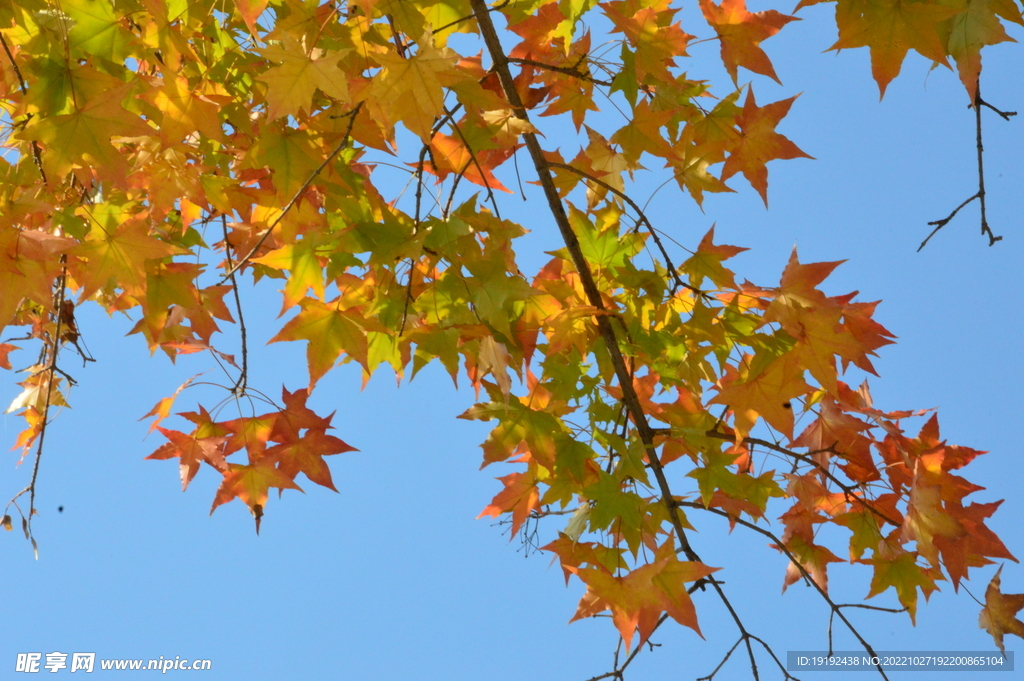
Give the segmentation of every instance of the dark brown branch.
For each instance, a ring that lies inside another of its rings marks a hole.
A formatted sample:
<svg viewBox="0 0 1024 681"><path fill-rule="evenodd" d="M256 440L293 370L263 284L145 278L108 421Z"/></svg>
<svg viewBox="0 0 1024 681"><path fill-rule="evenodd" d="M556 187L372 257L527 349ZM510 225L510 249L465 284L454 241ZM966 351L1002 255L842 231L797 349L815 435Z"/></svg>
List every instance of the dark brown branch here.
<svg viewBox="0 0 1024 681"><path fill-rule="evenodd" d="M985 106L1003 118L1004 120L1009 121L1011 117L1016 116L1018 112L1012 111L1002 111L980 97L980 92L977 97L978 104L981 106Z"/></svg>
<svg viewBox="0 0 1024 681"><path fill-rule="evenodd" d="M1008 121L1017 112L1005 112L998 109L983 100L981 95L979 78L976 88L974 103L972 105L975 111L977 160L978 170L978 191L958 206L945 218L927 223L935 226L931 233L926 237L917 250L920 252L937 232L952 220L961 209L973 200L978 199L980 204L980 214L981 234L988 237L990 247L1004 237L994 235L987 221L986 204L986 192L984 178L982 119L981 110L983 106L990 108L1004 119Z"/></svg>
<svg viewBox="0 0 1024 681"><path fill-rule="evenodd" d="M281 222L320 173L348 144L355 120L364 103L360 102L350 111L343 115L349 116L350 120L342 139L338 144L319 166L314 170L277 217L263 233L252 248L231 268L226 273L222 278L220 283L224 283L241 268L245 266L261 247L277 225Z"/></svg>
<svg viewBox="0 0 1024 681"><path fill-rule="evenodd" d="M35 557L38 561L38 546L31 529L32 518L37 513L35 504L38 478L51 406L53 401L53 386L56 374L60 373L73 383L68 375L56 366L62 341L64 318L63 312L65 300L67 270L66 265L67 255L61 256L62 272L57 281L57 289L54 295L55 317L55 333L50 339L49 349L46 353L47 365L38 374L48 373L44 403L40 419L35 458L29 484L8 502L8 508L13 504L22 516L22 526L26 537L31 542ZM29 497L29 506L27 515L23 514L16 502L18 498L27 493Z"/></svg>
<svg viewBox="0 0 1024 681"><path fill-rule="evenodd" d="M666 505L675 534L688 561L702 562L688 541L670 487L654 446L654 434L633 385L632 377L621 352L616 335L599 289L581 248L580 243L572 228L536 134L527 132L523 136L554 219L578 274L588 302L602 313L595 315L599 333L604 342L617 378L624 402L645 448L650 466L658 483L662 503ZM470 0L493 65L492 70L497 74L505 95L517 117L529 123L529 117L514 83L509 67L509 62L483 0ZM717 582L711 583L742 633L746 633L745 627ZM748 641L747 646L754 678L759 679L753 652Z"/></svg>
<svg viewBox="0 0 1024 681"><path fill-rule="evenodd" d="M550 71L561 73L585 80L601 86L608 87L612 87L612 82L596 79L589 72L580 70L578 66L568 67L558 66L528 59L516 58L509 58L508 62L537 68Z"/></svg>
<svg viewBox="0 0 1024 681"><path fill-rule="evenodd" d="M232 393L239 395L245 393L247 381L247 335L237 282L234 269L232 268L231 251L232 247L228 239L226 216L221 214L222 231L224 239L226 259L239 322L241 342L241 359L242 363L239 377L232 389Z"/></svg>

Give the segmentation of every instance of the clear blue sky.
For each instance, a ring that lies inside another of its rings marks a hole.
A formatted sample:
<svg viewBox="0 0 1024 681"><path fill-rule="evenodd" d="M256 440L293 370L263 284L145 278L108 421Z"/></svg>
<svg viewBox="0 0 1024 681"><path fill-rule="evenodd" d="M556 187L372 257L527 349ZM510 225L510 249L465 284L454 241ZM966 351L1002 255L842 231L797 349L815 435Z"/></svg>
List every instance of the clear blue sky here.
<svg viewBox="0 0 1024 681"><path fill-rule="evenodd" d="M39 481L38 563L18 531L2 537L4 635L0 641L0 678L12 678L16 652L95 652L99 658L210 658L214 669L201 677L222 680L333 679L368 681L535 678L580 681L610 670L618 634L606 618L566 625L584 588L575 580L568 587L546 553L523 557L520 544L475 515L490 501L507 469L478 470L487 424L454 420L475 400L433 365L399 389L385 370L360 392L358 371L344 366L320 382L313 403L319 412L335 411L336 434L361 450L331 458L338 495L312 484L270 502L259 538L246 508L236 501L207 515L219 477L205 469L182 495L174 462L143 461L162 439L145 436L148 423L135 421L186 378L209 367L205 357L149 358L141 337L123 337L133 323L91 309L79 321L96 363L71 369L80 384L49 433ZM762 285L775 284L794 244L804 262L847 259L825 286L832 295L859 289L861 300L883 300L876 317L900 339L880 352L871 386L877 404L886 409L939 407L942 434L949 441L992 452L972 463L966 476L989 489L971 498L983 502L1007 499L990 524L1016 556L1024 555L1024 465L1017 432L1024 418L1019 271L1024 258L1022 212L1024 122L985 114L989 222L1005 239L991 249L980 235L976 204L967 208L920 253L914 253L929 227L977 189L973 116L956 75L912 55L880 104L865 50L822 54L834 40L831 6L817 6L764 44L785 86L756 79L759 105L803 92L780 129L815 159L770 163L769 211L740 177L730 182L739 194L708 196L703 213L671 185L655 195L648 213L658 227L691 248L714 222L719 241L752 248L732 261L738 274ZM828 609L801 583L780 594L786 561L761 538L708 521L692 541L707 564L725 568L720 574L745 623L779 653L827 648ZM878 650L994 650L990 637L977 627L978 604L947 585L919 608L916 629L907 616L852 610L848 614ZM657 633L626 676L635 679L690 679L709 674L739 635L711 592L694 597L706 641L673 623ZM263 344L279 327L279 299L270 287L243 291L252 351L250 384L272 394L305 386L304 343ZM984 93L997 107L1024 111L1020 45L1007 44L985 51ZM535 272L543 250L558 246L538 189L526 184L529 202L510 197L508 211L529 222L520 267ZM869 568L836 563L830 567L830 586L836 602L858 602L868 592ZM693 46L694 72L724 84L714 41ZM15 467L13 452L0 465L0 492L5 500L26 484L30 466ZM738 650L716 679L749 679L745 654ZM1024 592L1024 568L1010 562L1002 575L1004 592ZM996 566L973 570L967 587L980 599ZM689 5L682 14L684 30L707 37L709 29ZM0 440L12 444L22 422L7 414ZM781 678L766 654L758 653L762 678ZM854 640L836 624L836 649L855 649ZM12 373L0 387L4 405L17 394ZM661 180L642 178L636 193L645 199ZM865 675L809 673L802 678L871 678ZM940 678L950 681L978 676L948 672ZM894 606L892 592L869 603ZM928 676L904 672L891 678L907 681ZM178 404L191 409L197 391Z"/></svg>

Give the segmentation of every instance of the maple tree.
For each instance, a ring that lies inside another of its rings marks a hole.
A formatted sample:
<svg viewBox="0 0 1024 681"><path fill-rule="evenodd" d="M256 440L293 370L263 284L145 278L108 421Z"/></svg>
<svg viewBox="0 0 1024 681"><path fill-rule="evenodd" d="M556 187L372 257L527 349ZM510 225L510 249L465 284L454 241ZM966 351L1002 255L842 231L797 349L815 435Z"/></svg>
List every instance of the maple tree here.
<svg viewBox="0 0 1024 681"><path fill-rule="evenodd" d="M781 81L762 44L797 18L774 10L749 12L744 0L700 0L705 36L719 41L724 91L689 75L688 35L667 0L529 1L488 5L481 0L307 0L0 0L0 91L4 146L13 154L0 160L0 326L24 331L0 344L0 366L12 370L11 351L35 345L40 349L12 406L26 421L14 448L35 458L30 484L9 503L31 543L38 467L48 426L74 380L58 360L80 346L75 309L90 303L135 316L133 332L169 357L206 351L231 377L224 394L240 406L238 417L222 419L220 405L171 414L195 378L153 407L151 428L168 440L147 458L177 459L183 490L205 465L222 478L210 511L237 498L252 511L258 533L271 490L300 489L302 478L336 491L326 457L354 450L306 403L322 378L340 364L356 363L366 381L383 365L410 377L434 360L487 397L460 417L495 423L483 447L483 463L514 465L480 516L508 517L513 536L533 524L570 517L542 548L586 588L574 620L609 611L630 656L611 675L622 670L667 617L700 633L693 593L702 588L730 603L710 557L698 556L687 539L688 515L715 514L765 537L790 560L783 587L804 579L871 652L828 593L828 565L845 559L872 571L869 598L891 589L913 621L919 600L948 580L956 590L972 569L1015 557L985 524L1000 504L963 501L979 489L959 472L982 452L943 441L935 413L879 409L867 389L842 380L850 365L873 375L872 356L895 337L873 319L876 303L828 295L820 288L839 262L803 264L795 251L775 287L740 282L724 263L744 249L716 243L713 228L678 265L630 190L643 162L661 164L697 205L741 174L768 205L768 162L810 157L777 129L797 97L760 105L744 71ZM1009 39L1002 22L1024 23L1015 0L836 1L837 49L867 47L881 96L910 50L956 70L977 117L979 190L936 225L930 237L977 198L983 235L998 242L986 219L981 124L983 107L1010 118L980 97L981 49ZM244 310L237 294L246 277L281 281L283 323L270 342L305 341L309 382L273 400L250 385ZM514 242L527 228L501 216L500 193L512 193L509 162L531 167L563 245L532 278L519 272ZM1005 633L1021 634L1022 596L1001 594L999 572L990 584L980 622L1002 650ZM579 132L580 150L539 137L548 124ZM407 173L412 196L380 177L385 166ZM849 531L847 545L826 544L818 530L827 524ZM240 352L227 355L218 333L236 323ZM595 115L606 100L626 113L624 123ZM735 618L756 675L752 634ZM769 509L782 511L782 533L767 529Z"/></svg>

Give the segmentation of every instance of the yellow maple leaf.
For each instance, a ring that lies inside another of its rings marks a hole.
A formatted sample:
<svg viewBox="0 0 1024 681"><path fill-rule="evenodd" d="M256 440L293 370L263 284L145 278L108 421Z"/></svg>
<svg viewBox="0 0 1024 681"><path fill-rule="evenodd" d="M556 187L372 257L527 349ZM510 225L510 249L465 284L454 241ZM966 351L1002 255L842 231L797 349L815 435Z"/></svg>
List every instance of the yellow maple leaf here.
<svg viewBox="0 0 1024 681"><path fill-rule="evenodd" d="M345 74L338 66L338 62L349 50L327 51L317 48L308 51L294 38L286 34L281 37L281 44L274 44L260 50L261 54L267 59L281 64L269 69L257 79L267 83L268 120L295 115L301 110L309 113L314 93L318 89L326 95L341 102L349 102L348 84Z"/></svg>
<svg viewBox="0 0 1024 681"><path fill-rule="evenodd" d="M416 54L404 57L395 52L376 55L376 59L384 68L383 72L374 79L372 91L373 97L372 108L386 120L392 122L401 121L414 133L420 136L425 142L429 142L434 121L444 111L444 91L439 75L453 70L458 57L455 52L447 48L437 49L432 35L429 31L417 42L418 48Z"/></svg>

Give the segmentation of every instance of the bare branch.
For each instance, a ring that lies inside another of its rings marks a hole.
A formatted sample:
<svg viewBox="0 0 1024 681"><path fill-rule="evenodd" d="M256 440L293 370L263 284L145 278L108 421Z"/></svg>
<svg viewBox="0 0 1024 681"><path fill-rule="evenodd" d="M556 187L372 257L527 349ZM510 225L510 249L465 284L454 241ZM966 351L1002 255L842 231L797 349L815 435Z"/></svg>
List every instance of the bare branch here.
<svg viewBox="0 0 1024 681"><path fill-rule="evenodd" d="M982 121L981 112L982 106L987 107L1008 121L1017 113L1001 111L981 98L980 77L976 87L975 99L972 105L975 111L977 159L978 171L978 191L958 206L945 218L927 223L935 226L931 233L926 237L917 250L920 252L937 232L952 220L961 209L977 198L980 204L980 218L981 234L989 238L989 247L1002 240L1003 236L995 236L987 220L986 205L986 193L984 175Z"/></svg>
<svg viewBox="0 0 1024 681"><path fill-rule="evenodd" d="M558 66L529 59L515 58L508 58L509 62L541 69L565 74L606 87L611 87L613 82L596 79L587 71L580 70L578 66L568 67Z"/></svg>
<svg viewBox="0 0 1024 681"><path fill-rule="evenodd" d="M230 392L239 395L245 393L248 375L247 352L247 334L234 267L232 267L231 254L232 247L228 239L226 216L221 213L221 221L227 262L232 289L239 321L241 344L241 359L242 363L239 377Z"/></svg>

